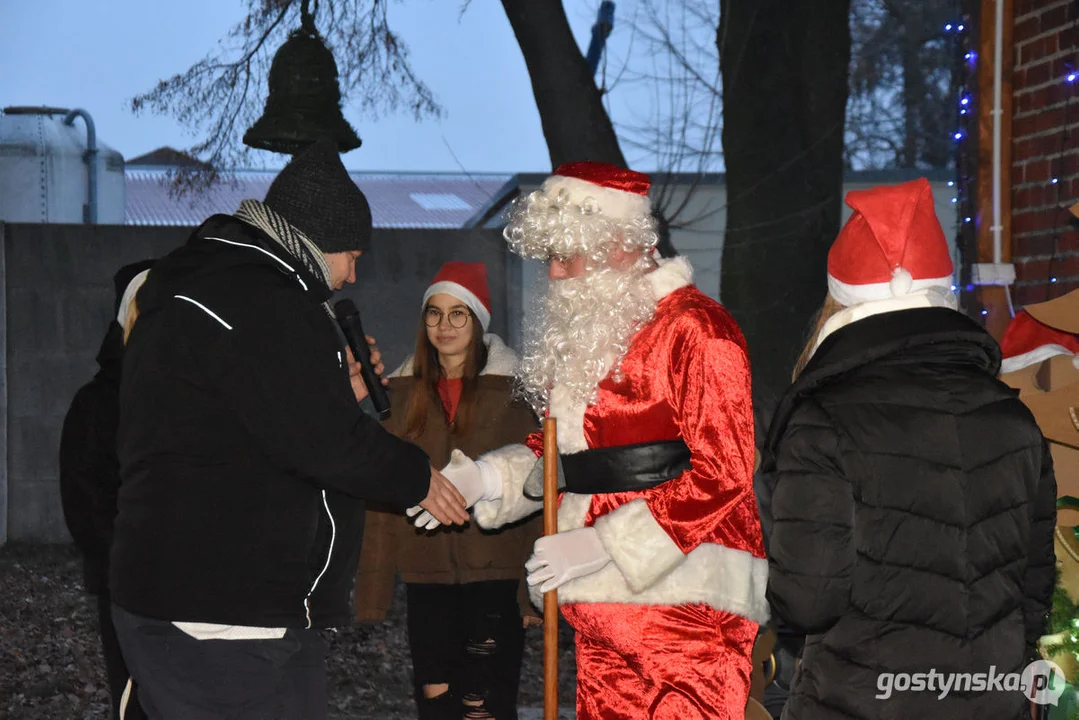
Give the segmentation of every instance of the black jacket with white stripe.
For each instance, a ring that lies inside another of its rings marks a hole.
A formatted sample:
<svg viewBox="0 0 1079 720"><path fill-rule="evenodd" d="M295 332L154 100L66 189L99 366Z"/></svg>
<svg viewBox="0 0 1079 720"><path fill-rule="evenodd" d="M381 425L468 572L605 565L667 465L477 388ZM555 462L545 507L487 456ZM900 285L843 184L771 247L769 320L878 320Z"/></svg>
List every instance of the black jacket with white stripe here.
<svg viewBox="0 0 1079 720"><path fill-rule="evenodd" d="M122 477L109 578L114 602L132 613L158 619L267 627L333 627L351 622L350 597L362 537L365 498L404 509L421 501L429 490L429 459L419 448L394 437L359 409L351 388L343 348L333 322L321 305L332 293L262 232L230 216L214 216L195 232L189 242L157 263L137 298L139 316L125 353L118 446Z"/></svg>

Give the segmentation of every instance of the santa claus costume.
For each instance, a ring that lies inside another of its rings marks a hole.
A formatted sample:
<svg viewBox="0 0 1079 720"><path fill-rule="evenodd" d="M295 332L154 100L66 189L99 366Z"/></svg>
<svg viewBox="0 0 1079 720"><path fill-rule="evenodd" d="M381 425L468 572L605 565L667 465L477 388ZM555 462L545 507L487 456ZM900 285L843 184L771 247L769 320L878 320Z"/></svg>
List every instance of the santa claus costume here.
<svg viewBox="0 0 1079 720"><path fill-rule="evenodd" d="M692 285L692 268L685 258L663 260L653 257L657 236L648 198L648 176L594 162L563 165L539 190L517 202L505 234L513 250L524 257L562 262L583 256L587 269L580 277L552 280L539 321L533 321L518 378L539 412L555 417L566 491L560 494L558 535L539 539L529 566L534 601L539 605L541 592L557 586L562 613L576 631L577 718L743 719L751 675L751 652L759 624L767 621L767 569L753 484L754 440L750 374L744 337L727 311ZM480 525L493 528L526 517L541 508L534 489L526 496L526 480L535 476L543 439L538 432L524 444L506 447L480 458L484 474L501 486L473 507Z"/></svg>

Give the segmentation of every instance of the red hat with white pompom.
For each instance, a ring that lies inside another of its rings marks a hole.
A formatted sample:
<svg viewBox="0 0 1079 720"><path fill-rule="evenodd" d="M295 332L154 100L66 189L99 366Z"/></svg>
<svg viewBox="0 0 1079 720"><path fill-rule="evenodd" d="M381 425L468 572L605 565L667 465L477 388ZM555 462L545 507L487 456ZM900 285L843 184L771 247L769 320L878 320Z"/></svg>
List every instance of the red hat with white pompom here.
<svg viewBox="0 0 1079 720"><path fill-rule="evenodd" d="M589 161L564 163L543 183L542 190L548 197L555 198L565 192L565 199L574 205L583 206L591 199L600 213L611 218L627 220L644 215L651 215L651 204L649 199L650 179L648 175L609 164Z"/></svg>
<svg viewBox="0 0 1079 720"><path fill-rule="evenodd" d="M851 191L846 195L846 203L855 211L834 241L828 257L828 287L833 299L848 307L869 302L901 297L934 287L950 290L953 278L953 265L944 232L936 215L930 184L924 177L904 184Z"/></svg>

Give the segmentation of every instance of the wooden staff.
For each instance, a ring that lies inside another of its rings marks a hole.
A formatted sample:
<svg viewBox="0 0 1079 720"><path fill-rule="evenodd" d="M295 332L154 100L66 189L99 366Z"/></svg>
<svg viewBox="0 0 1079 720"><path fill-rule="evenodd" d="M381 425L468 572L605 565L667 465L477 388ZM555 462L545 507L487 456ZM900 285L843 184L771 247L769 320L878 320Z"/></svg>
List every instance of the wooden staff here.
<svg viewBox="0 0 1079 720"><path fill-rule="evenodd" d="M557 596L557 589L544 593L544 720L558 720L558 624L559 616ZM544 444L543 454L544 466L544 534L549 536L557 533L558 481L558 461L556 419L548 416L543 422Z"/></svg>

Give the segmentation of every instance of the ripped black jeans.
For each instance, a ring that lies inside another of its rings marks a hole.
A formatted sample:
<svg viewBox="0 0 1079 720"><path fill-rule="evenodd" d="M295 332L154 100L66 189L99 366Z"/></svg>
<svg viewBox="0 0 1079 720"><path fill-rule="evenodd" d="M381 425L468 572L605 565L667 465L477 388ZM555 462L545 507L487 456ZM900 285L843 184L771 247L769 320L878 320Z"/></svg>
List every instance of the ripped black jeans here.
<svg viewBox="0 0 1079 720"><path fill-rule="evenodd" d="M518 582L513 579L459 584L407 584L407 617L416 701L420 720L478 720L482 718L501 720L517 720L517 698L524 643L524 633L517 595ZM425 698L424 685L449 684L449 692L432 699Z"/></svg>

